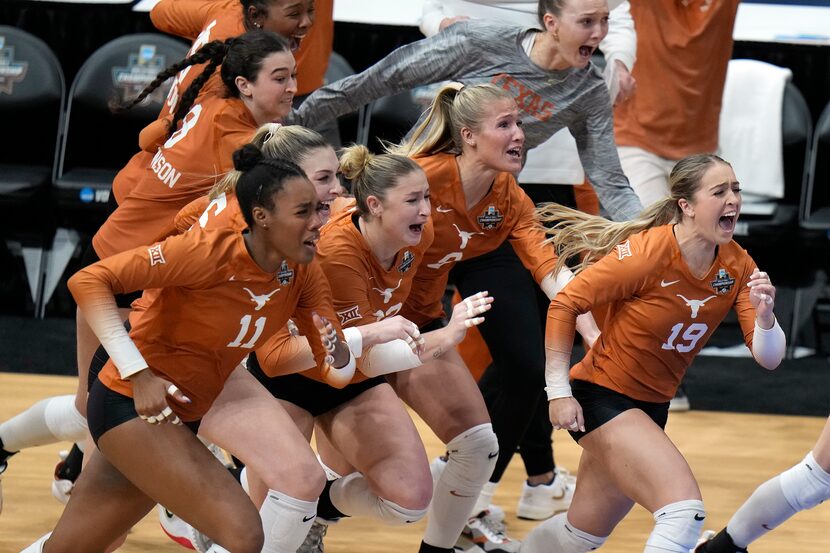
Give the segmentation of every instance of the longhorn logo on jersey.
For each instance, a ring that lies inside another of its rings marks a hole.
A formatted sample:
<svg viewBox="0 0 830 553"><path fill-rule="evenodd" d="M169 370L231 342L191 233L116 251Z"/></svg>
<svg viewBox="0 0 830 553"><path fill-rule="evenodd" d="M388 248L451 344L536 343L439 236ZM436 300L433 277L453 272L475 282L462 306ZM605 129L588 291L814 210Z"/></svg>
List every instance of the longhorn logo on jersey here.
<svg viewBox="0 0 830 553"><path fill-rule="evenodd" d="M397 284L394 288L378 289L380 288L373 288L373 290L377 292L382 296L384 300L384 304L388 304L391 300L393 293L401 286L402 280L400 278Z"/></svg>
<svg viewBox="0 0 830 553"><path fill-rule="evenodd" d="M415 257L411 252L412 251L407 250L403 255L400 263L397 269L400 273L406 273L411 267L414 261Z"/></svg>
<svg viewBox="0 0 830 553"><path fill-rule="evenodd" d="M735 283L735 279L731 277L725 269L720 268L715 278L711 283L712 287L717 294L727 294Z"/></svg>
<svg viewBox="0 0 830 553"><path fill-rule="evenodd" d="M288 285L291 281L294 275L294 271L290 269L288 265L286 260L283 260L281 265L279 271L276 276L277 279L281 285Z"/></svg>
<svg viewBox="0 0 830 553"><path fill-rule="evenodd" d="M477 218L477 220L481 228L485 230L490 230L498 228L502 223L505 217L495 208L497 207L491 205L487 207L485 211Z"/></svg>
<svg viewBox="0 0 830 553"><path fill-rule="evenodd" d="M702 300L690 300L686 298L680 294L676 294L679 298L683 299L685 303L691 310L691 318L693 319L697 318L700 309L710 300L718 296L715 295L710 296Z"/></svg>
<svg viewBox="0 0 830 553"><path fill-rule="evenodd" d="M0 35L0 93L12 94L14 84L23 81L27 73L28 67L28 62L24 61L14 61L14 46L5 47L5 37Z"/></svg>
<svg viewBox="0 0 830 553"><path fill-rule="evenodd" d="M445 255L442 259L435 263L428 264L427 267L434 269L439 269L444 265L458 261L463 258L463 253L459 251L460 252L453 252ZM453 225L458 233L461 242L459 249L464 250L472 237L476 235L484 235L484 232L472 232L462 231L454 222Z"/></svg>
<svg viewBox="0 0 830 553"><path fill-rule="evenodd" d="M246 287L242 289L244 289L251 296L251 300L256 304L255 311L258 311L265 307L267 303L271 298L274 294L280 290L280 287L267 294L259 295L254 294L251 290Z"/></svg>

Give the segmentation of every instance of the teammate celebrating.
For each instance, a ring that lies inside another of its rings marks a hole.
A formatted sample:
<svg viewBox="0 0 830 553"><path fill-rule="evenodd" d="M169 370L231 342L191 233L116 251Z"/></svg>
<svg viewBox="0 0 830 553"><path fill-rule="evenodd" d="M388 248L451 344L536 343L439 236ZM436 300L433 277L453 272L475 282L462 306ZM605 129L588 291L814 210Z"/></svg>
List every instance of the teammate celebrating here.
<svg viewBox="0 0 830 553"><path fill-rule="evenodd" d="M777 367L785 352L785 338L773 314L775 290L766 273L760 272L749 255L732 240L741 205L740 186L730 165L715 155L695 155L678 162L671 174L671 196L647 209L640 218L629 223L614 223L551 204L542 219L559 222L551 232L562 260L577 254L586 254L583 265L590 264L552 301L548 316L546 381L551 421L555 428L566 428L583 448L577 489L569 511L541 524L529 534L520 550L531 553L554 550L564 553L581 553L598 549L636 501L654 514L655 526L643 550L647 553L686 553L694 547L706 514L698 486L685 459L664 432L669 403L687 367L731 308L736 311L746 342L757 362L769 370ZM597 305L610 304L610 312L599 338L583 360L569 370L575 317Z"/></svg>
<svg viewBox="0 0 830 553"><path fill-rule="evenodd" d="M45 550L102 551L158 502L168 506L228 550L257 552L263 548L263 531L256 510L229 474L213 458L193 434L233 368L259 342L283 326L293 312L298 326L309 336L325 328L325 320L314 320L315 311L332 318L329 286L316 265L307 265L313 258L321 224L315 191L301 170L293 163L262 158L260 150L248 145L235 155L236 166L244 173L237 186L237 195L249 231L197 229L147 248L142 247L111 257L83 270L70 280L70 288L110 356L90 394L90 429L101 451L93 453L84 479L79 483ZM316 506L293 501L268 501L260 512L272 552L295 551L298 544L279 544L283 537L274 522L301 526ZM311 342L317 362L342 367L353 361L347 347L335 335ZM131 320L132 328L128 336L117 313L114 294L148 288ZM206 477L213 483L208 490L201 484ZM40 551L46 536L30 550ZM99 514L89 517L90 508Z"/></svg>

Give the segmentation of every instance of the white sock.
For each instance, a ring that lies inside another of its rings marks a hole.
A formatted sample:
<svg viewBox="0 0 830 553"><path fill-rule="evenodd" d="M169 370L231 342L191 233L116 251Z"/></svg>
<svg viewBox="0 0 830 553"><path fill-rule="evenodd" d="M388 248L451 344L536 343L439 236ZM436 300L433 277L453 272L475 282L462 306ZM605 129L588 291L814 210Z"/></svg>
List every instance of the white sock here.
<svg viewBox="0 0 830 553"><path fill-rule="evenodd" d="M312 525L316 515L317 501L310 502L294 498L274 490L269 490L260 511L265 538L262 553L295 553L302 544Z"/></svg>
<svg viewBox="0 0 830 553"><path fill-rule="evenodd" d="M554 551L558 553L585 553L596 550L603 545L608 538L595 536L576 528L567 521L567 513L561 513L537 525L527 536L519 549L520 553L549 553Z"/></svg>
<svg viewBox="0 0 830 553"><path fill-rule="evenodd" d="M499 483L497 482L487 482L483 487L471 512L471 517L476 516L483 511L488 509L492 501L494 495Z"/></svg>
<svg viewBox="0 0 830 553"><path fill-rule="evenodd" d="M334 481L330 489L331 502L337 510L349 516L366 516L380 520L389 525L401 525L416 522L426 514L426 507L422 509L406 509L393 502L377 496L370 488L362 474L355 472Z"/></svg>
<svg viewBox="0 0 830 553"><path fill-rule="evenodd" d="M0 424L0 438L6 451L15 452L26 448L54 443L60 441L66 441L83 443L86 438L87 430L86 419L75 409L75 395L65 395L48 398L40 401L23 412Z"/></svg>
<svg viewBox="0 0 830 553"><path fill-rule="evenodd" d="M790 469L759 486L746 502L740 507L727 524L727 532L737 546L744 548L800 511L811 507L830 497L830 475L821 468L809 452L804 460Z"/></svg>
<svg viewBox="0 0 830 553"><path fill-rule="evenodd" d="M498 442L490 423L473 427L462 433L447 444L449 459L444 470L435 485L426 532L423 541L427 544L435 547L452 548L463 530L484 484L489 480L498 455Z"/></svg>

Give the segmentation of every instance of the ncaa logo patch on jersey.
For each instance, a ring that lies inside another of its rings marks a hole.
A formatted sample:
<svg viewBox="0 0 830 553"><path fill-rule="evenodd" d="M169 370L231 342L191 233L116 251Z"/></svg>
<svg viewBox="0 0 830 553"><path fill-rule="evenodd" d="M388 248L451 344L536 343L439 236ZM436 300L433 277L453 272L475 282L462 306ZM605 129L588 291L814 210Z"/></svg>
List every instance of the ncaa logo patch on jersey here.
<svg viewBox="0 0 830 553"><path fill-rule="evenodd" d="M411 252L412 251L407 250L403 255L400 263L397 269L400 273L406 273L411 267L414 261L415 257Z"/></svg>
<svg viewBox="0 0 830 553"><path fill-rule="evenodd" d="M730 291L735 282L735 279L731 277L725 269L720 268L715 278L710 284L717 294L725 294Z"/></svg>
<svg viewBox="0 0 830 553"><path fill-rule="evenodd" d="M24 61L14 61L14 46L5 47L5 37L0 35L0 93L12 94L14 84L23 81L27 73L28 67L28 62Z"/></svg>
<svg viewBox="0 0 830 553"><path fill-rule="evenodd" d="M276 276L277 279L281 285L288 285L292 280L294 275L294 271L289 268L287 261L283 260L281 265L279 271Z"/></svg>
<svg viewBox="0 0 830 553"><path fill-rule="evenodd" d="M340 323L341 327L351 321L356 320L361 318L358 305L355 305L344 310L336 312L339 318Z"/></svg>
<svg viewBox="0 0 830 553"><path fill-rule="evenodd" d="M505 217L493 206L488 206L484 212L478 217L477 220L481 228L485 230L490 230L498 228L502 223Z"/></svg>
<svg viewBox="0 0 830 553"><path fill-rule="evenodd" d="M150 262L151 267L160 264L165 264L166 262L162 252L162 244L157 244L147 249L148 250Z"/></svg>

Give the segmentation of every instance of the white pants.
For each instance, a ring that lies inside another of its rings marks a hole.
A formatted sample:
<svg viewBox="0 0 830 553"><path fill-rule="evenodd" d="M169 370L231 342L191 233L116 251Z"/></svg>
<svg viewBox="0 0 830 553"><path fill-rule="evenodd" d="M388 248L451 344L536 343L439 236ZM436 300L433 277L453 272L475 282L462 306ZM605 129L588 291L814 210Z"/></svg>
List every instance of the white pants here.
<svg viewBox="0 0 830 553"><path fill-rule="evenodd" d="M664 199L669 193L669 175L677 160L667 159L637 147L619 146L618 153L623 171L628 178L631 185L645 208L657 201Z"/></svg>

